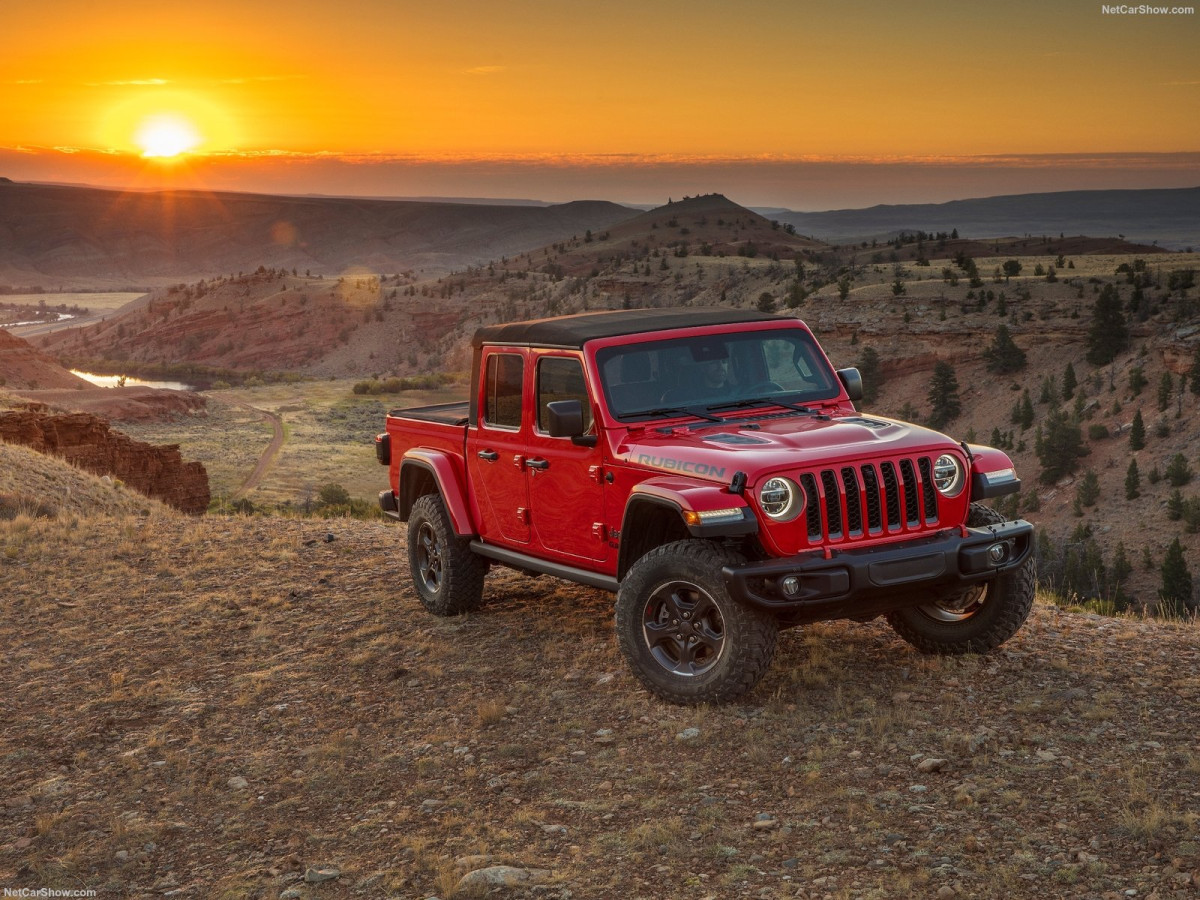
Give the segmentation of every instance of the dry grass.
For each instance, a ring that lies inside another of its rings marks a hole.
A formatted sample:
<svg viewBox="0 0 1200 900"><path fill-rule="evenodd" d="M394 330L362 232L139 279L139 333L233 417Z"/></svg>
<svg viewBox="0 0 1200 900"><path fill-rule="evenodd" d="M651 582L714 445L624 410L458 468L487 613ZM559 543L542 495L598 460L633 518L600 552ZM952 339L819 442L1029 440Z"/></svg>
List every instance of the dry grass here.
<svg viewBox="0 0 1200 900"><path fill-rule="evenodd" d="M0 442L0 519L14 520L16 524L9 535L18 538L28 529L29 520L37 518L67 516L67 527L84 515L107 514L113 515L144 514L169 515L167 507L123 486L119 481L106 482L57 459L43 455L27 447Z"/></svg>
<svg viewBox="0 0 1200 900"><path fill-rule="evenodd" d="M420 610L398 565L400 529L379 523L164 516L0 521L0 546L18 546L15 558L0 558L0 641L8 650L0 675L0 884L92 888L137 895L183 889L185 896L278 896L307 865L334 863L345 873L320 896L445 897L461 873L455 861L488 853L494 862L553 870L552 884L511 895L587 897L798 896L897 897L930 894L955 883L963 896L1098 896L1107 891L1168 889L1200 862L1195 799L1199 637L1194 629L1088 618L1039 605L1026 629L996 655L932 661L913 652L880 624L831 624L784 633L774 668L757 691L736 706L683 709L653 701L628 676L611 637L612 597L595 591L498 572L489 577L486 608L463 619L437 620ZM942 773L920 774L915 766L928 755L949 760ZM777 820L770 830L752 827L761 813ZM689 726L702 732L694 742L674 739ZM332 529L337 541L305 543Z"/></svg>
<svg viewBox="0 0 1200 900"><path fill-rule="evenodd" d="M114 311L145 295L140 292L58 292L54 293L22 294L5 295L5 302L28 305L36 305L43 302L52 307L64 304L70 306L80 306L94 313L102 311Z"/></svg>
<svg viewBox="0 0 1200 900"><path fill-rule="evenodd" d="M260 487L247 496L255 505L302 504L314 501L322 485L339 482L356 498L373 499L387 484L387 471L375 461L373 435L383 430L386 411L392 407L437 402L462 396L463 388L407 392L401 395L361 396L352 394L353 379L235 388L206 392L208 416L175 422L125 423L121 429L140 441L180 444L183 457L205 463L214 497L230 497L253 469L272 436L272 426L245 406L275 412L284 422L286 439L282 450Z"/></svg>

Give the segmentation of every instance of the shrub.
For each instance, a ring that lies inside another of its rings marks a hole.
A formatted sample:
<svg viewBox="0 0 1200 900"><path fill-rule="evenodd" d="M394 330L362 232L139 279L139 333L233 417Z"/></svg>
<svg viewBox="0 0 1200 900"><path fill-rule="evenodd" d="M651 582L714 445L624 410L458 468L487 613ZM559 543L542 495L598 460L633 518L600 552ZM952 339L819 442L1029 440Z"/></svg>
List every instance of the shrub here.
<svg viewBox="0 0 1200 900"><path fill-rule="evenodd" d="M1179 487L1188 483L1191 479L1193 474L1187 461L1182 453L1177 453L1172 458L1166 470L1165 475L1169 483L1174 487Z"/></svg>
<svg viewBox="0 0 1200 900"><path fill-rule="evenodd" d="M318 494L318 500L322 506L348 506L351 502L351 497L347 489L337 483L327 483L320 488Z"/></svg>
<svg viewBox="0 0 1200 900"><path fill-rule="evenodd" d="M1001 325L997 328L992 344L984 350L984 357L987 361L987 367L988 371L999 374L1008 374L1024 368L1026 364L1026 354L1014 342L1007 326Z"/></svg>

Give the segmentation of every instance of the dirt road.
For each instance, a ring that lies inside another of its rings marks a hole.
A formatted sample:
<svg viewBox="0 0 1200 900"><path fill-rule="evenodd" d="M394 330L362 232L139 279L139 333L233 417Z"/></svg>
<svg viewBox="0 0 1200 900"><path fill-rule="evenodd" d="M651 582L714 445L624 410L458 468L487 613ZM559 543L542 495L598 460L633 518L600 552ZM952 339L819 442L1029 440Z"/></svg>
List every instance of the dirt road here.
<svg viewBox="0 0 1200 900"><path fill-rule="evenodd" d="M230 499L235 500L243 498L251 491L257 488L273 465L285 441L285 435L281 416L239 401L231 401L233 404L254 412L272 424L274 434L261 455L254 469Z"/></svg>

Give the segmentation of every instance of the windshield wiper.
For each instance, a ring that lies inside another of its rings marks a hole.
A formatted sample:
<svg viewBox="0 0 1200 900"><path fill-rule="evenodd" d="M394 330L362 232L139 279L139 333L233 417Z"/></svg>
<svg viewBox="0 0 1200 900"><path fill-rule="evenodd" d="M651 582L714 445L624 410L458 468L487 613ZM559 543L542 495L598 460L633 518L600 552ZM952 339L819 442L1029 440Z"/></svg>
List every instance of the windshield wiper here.
<svg viewBox="0 0 1200 900"><path fill-rule="evenodd" d="M777 406L804 414L810 414L815 411L808 407L790 404L774 398L765 397L746 399L724 403L707 405L706 409L711 410L742 409L760 406Z"/></svg>
<svg viewBox="0 0 1200 900"><path fill-rule="evenodd" d="M678 415L688 415L716 423L724 423L724 419L690 407L663 407L647 410L642 410L621 414L621 418L632 416L647 416L656 417Z"/></svg>

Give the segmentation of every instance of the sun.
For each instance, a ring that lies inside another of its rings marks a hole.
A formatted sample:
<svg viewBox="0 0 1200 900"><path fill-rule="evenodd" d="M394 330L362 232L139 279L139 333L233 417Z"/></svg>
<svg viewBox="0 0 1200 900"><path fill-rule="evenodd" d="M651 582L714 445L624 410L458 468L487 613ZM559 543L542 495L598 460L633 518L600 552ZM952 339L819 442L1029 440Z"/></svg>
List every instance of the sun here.
<svg viewBox="0 0 1200 900"><path fill-rule="evenodd" d="M192 121L176 113L164 113L148 117L142 121L134 137L134 142L143 149L142 157L166 159L177 157L194 148L203 141Z"/></svg>

